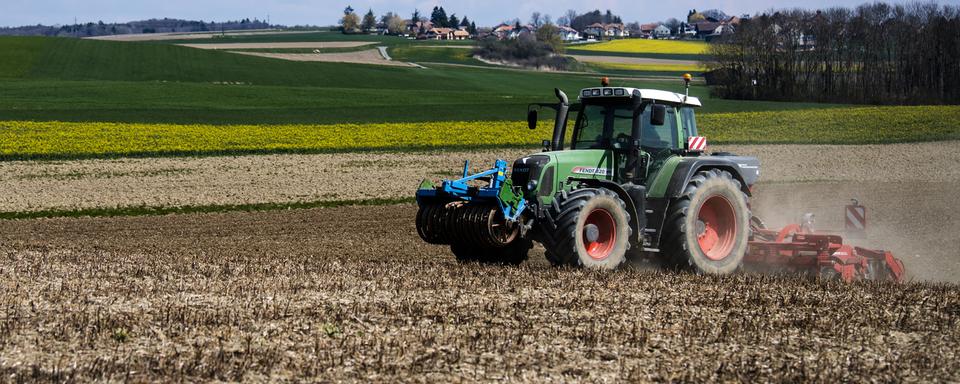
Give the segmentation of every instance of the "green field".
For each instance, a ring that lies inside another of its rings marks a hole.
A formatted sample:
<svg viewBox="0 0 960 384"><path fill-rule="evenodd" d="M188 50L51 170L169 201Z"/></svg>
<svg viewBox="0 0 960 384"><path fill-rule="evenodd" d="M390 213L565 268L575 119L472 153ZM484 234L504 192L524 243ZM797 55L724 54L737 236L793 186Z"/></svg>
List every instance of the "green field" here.
<svg viewBox="0 0 960 384"><path fill-rule="evenodd" d="M492 66L472 57L473 48L461 48L447 47L432 45L410 45L408 46L393 47L389 49L389 53L394 60L422 63L436 63L459 64L486 66Z"/></svg>
<svg viewBox="0 0 960 384"><path fill-rule="evenodd" d="M557 86L574 96L580 88L597 85L597 76L435 65L427 69L332 63L296 62L256 57L156 43L115 42L61 38L19 38L3 37L0 44L0 120L149 122L191 124L307 124L487 120L522 120L528 103L554 100L552 89ZM704 113L775 110L824 107L814 103L751 102L712 99L706 87L694 86L691 93L704 99ZM639 87L681 90L682 82L616 79L613 84ZM406 44L409 40L379 36L347 36L329 33L317 33L325 38L395 39ZM276 35L279 41L304 35ZM253 36L242 40L264 41L265 36ZM459 48L438 48L442 54Z"/></svg>

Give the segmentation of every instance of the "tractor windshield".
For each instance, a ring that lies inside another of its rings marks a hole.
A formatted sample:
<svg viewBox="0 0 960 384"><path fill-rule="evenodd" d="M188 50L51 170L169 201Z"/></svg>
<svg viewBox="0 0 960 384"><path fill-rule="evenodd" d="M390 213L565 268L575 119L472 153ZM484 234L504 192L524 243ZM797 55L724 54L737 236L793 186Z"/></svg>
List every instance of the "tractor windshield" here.
<svg viewBox="0 0 960 384"><path fill-rule="evenodd" d="M572 145L572 149L592 149L625 148L630 141L634 118L631 104L589 104L584 106L578 118ZM653 149L676 148L679 142L678 137L676 109L670 106L666 107L666 114L663 125L650 125L651 104L646 104L642 113L637 116L641 125L641 146Z"/></svg>
<svg viewBox="0 0 960 384"><path fill-rule="evenodd" d="M573 144L574 149L593 149L608 148L611 138L615 139L619 136L629 138L632 129L633 113L629 105L584 105L578 119L576 133ZM613 128L608 130L607 127Z"/></svg>

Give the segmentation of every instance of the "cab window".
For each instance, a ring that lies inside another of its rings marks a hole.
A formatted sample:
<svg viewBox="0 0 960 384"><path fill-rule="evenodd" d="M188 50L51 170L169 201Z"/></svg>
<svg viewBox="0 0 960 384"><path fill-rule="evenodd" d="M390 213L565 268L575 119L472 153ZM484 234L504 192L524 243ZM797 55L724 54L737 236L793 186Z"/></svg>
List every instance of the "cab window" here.
<svg viewBox="0 0 960 384"><path fill-rule="evenodd" d="M652 109L652 105L647 105L644 110L642 116L642 131L641 146L651 148L677 148L679 141L678 137L676 108L667 105L664 124L655 126L650 124L650 117Z"/></svg>
<svg viewBox="0 0 960 384"><path fill-rule="evenodd" d="M694 110L692 107L682 107L680 110L681 114L682 128L686 137L698 136L698 134Z"/></svg>
<svg viewBox="0 0 960 384"><path fill-rule="evenodd" d="M573 141L573 149L605 148L611 139L615 139L624 135L629 138L632 128L633 117L631 108L627 105L584 105L579 118L577 131ZM605 127L609 124L612 128L610 133L605 132ZM609 137L604 135L609 133Z"/></svg>

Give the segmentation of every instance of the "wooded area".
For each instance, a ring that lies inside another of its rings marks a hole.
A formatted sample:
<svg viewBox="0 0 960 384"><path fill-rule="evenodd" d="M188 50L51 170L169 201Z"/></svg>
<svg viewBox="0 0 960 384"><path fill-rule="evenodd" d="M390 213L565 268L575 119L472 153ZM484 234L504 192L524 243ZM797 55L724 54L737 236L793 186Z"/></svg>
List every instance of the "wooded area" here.
<svg viewBox="0 0 960 384"><path fill-rule="evenodd" d="M832 8L815 11L793 10L770 12L743 21L736 32L711 45L710 81L716 83L715 92L727 99L800 100L853 103L894 104L960 104L960 7L925 3L896 4L872 3L854 8Z"/></svg>

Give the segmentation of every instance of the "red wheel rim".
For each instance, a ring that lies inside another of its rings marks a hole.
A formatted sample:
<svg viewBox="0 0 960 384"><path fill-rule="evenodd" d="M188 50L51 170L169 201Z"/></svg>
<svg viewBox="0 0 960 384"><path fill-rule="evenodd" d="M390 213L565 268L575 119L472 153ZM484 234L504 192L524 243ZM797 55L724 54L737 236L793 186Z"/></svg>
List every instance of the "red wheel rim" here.
<svg viewBox="0 0 960 384"><path fill-rule="evenodd" d="M616 222L610 213L604 209L595 209L587 216L581 236L588 255L595 260L603 260L607 258L613 250L616 239ZM595 241L590 241L590 237L587 232L591 225L597 229L597 235Z"/></svg>
<svg viewBox="0 0 960 384"><path fill-rule="evenodd" d="M729 256L734 245L738 229L734 209L730 201L722 196L716 195L708 198L702 205L697 216L697 238L700 249L708 259L716 261L722 260Z"/></svg>

